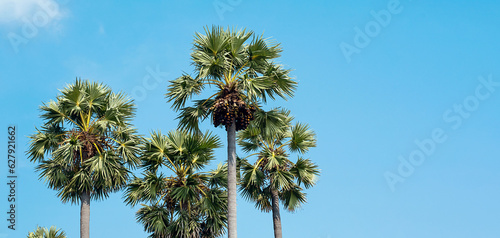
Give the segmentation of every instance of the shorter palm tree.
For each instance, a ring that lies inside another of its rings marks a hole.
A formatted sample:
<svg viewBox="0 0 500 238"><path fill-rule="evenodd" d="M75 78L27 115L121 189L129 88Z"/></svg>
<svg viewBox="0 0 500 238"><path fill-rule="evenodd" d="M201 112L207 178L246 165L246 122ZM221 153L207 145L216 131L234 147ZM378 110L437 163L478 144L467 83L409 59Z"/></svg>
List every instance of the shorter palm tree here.
<svg viewBox="0 0 500 238"><path fill-rule="evenodd" d="M150 238L168 238L172 237L181 238L218 237L224 234L227 226L227 193L224 188L227 184L227 166L220 166L216 169L208 173L200 172L214 157L212 150L221 146L219 138L209 133L203 134L176 131L163 135L154 131L142 147L141 166L145 170L142 178L135 177L128 186L125 195L125 202L133 206L141 202L146 203L136 212L137 220L144 225L145 230L151 233ZM164 175L161 168L166 168L170 171L170 175Z"/></svg>
<svg viewBox="0 0 500 238"><path fill-rule="evenodd" d="M295 163L289 160L290 155L287 151L303 154L316 145L315 133L305 124L298 123L291 125L293 119L288 111L275 109L270 111L256 111L254 120L247 129L238 133L238 142L245 152L257 151L257 161L251 165L245 158L242 162L241 168L242 174L240 190L245 198L254 202L256 207L265 212L272 212L273 216L274 234L276 238L281 238L282 234L280 210L280 201L288 211L293 211L306 202L306 195L302 190L313 186L319 173L318 167L310 160L299 157Z"/></svg>
<svg viewBox="0 0 500 238"><path fill-rule="evenodd" d="M65 232L60 229L58 229L54 226L51 226L50 229L42 227L38 227L37 225L37 227L33 232L29 232L27 238L66 238L66 236Z"/></svg>
<svg viewBox="0 0 500 238"><path fill-rule="evenodd" d="M130 171L139 161L137 157L138 147L141 138L131 124L135 111L135 106L132 100L122 93L114 93L106 85L86 80L77 80L73 83L66 86L56 98L44 104L40 107L44 124L30 137L31 141L27 152L29 160L39 164L36 168L40 173L40 179L45 179L49 188L59 191L57 195L63 202L80 203L80 238L89 238L90 234L89 222L90 218L90 201L104 199L108 197L110 193L118 191L124 187L129 179Z"/></svg>

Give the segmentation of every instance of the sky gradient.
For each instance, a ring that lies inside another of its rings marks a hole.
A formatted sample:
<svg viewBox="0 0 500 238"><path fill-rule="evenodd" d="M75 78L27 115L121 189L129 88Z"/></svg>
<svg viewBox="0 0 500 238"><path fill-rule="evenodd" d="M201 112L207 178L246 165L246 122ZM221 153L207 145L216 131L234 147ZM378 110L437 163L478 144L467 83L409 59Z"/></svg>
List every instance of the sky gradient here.
<svg viewBox="0 0 500 238"><path fill-rule="evenodd" d="M318 144L306 156L320 165L321 173L317 186L307 191L308 203L295 213L282 212L283 236L289 238L416 238L469 237L498 238L500 215L500 106L500 4L496 1L425 1L421 0L347 1L249 1L239 0L193 1L144 1L0 0L0 93L3 115L0 119L3 134L0 138L2 156L6 159L7 127L12 124L18 127L17 172L17 231L7 230L7 167L5 159L0 168L1 237L15 238L24 237L38 225L62 228L69 237L79 237L79 205L63 204L38 176L24 154L28 144L28 137L41 123L39 105L55 98L59 91L77 77L103 82L116 91L123 91L135 99L138 108L134 124L143 136L154 130L168 131L177 128L176 114L164 98L169 81L192 71L190 56L194 32L203 32L203 26L218 25L249 29L281 43L284 51L278 62L293 70L292 75L300 83L294 98L267 103L266 109L280 106L290 109L297 121L308 123L317 134ZM147 237L141 225L135 222L136 207L125 206L120 192L111 195L109 199L91 203L90 233L92 238L111 237ZM273 236L272 215L254 209L253 204L238 197L238 234L240 238ZM225 148L220 148L211 168L226 160ZM224 130L204 123L203 128L212 130L226 142Z"/></svg>

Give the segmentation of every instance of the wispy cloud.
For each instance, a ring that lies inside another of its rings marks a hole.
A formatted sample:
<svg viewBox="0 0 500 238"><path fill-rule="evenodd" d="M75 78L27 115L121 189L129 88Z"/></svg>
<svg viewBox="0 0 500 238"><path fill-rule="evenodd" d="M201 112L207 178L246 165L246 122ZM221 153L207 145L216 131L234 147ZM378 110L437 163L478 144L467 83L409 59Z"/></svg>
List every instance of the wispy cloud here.
<svg viewBox="0 0 500 238"><path fill-rule="evenodd" d="M60 4L54 0L0 0L0 23L14 23L18 22L21 23L24 21L33 21L33 17L41 17L37 16L37 12L43 12L48 15L52 19L59 19L63 17L63 12L60 7Z"/></svg>
<svg viewBox="0 0 500 238"><path fill-rule="evenodd" d="M20 47L27 44L35 37L39 34L40 30L44 28L60 32L62 27L59 23L59 20L64 17L68 11L65 11L61 5L66 3L68 0L0 0L0 26L6 26L9 31L6 35L11 46L15 53L19 53Z"/></svg>
<svg viewBox="0 0 500 238"><path fill-rule="evenodd" d="M104 24L99 24L99 26L98 30L99 34L104 35L106 34L106 31L103 25Z"/></svg>

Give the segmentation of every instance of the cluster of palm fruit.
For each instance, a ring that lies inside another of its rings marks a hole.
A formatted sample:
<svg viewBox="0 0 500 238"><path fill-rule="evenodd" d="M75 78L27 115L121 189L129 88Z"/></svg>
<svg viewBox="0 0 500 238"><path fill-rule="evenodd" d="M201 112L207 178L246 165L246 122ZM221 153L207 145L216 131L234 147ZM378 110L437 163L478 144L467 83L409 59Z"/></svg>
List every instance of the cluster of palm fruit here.
<svg viewBox="0 0 500 238"><path fill-rule="evenodd" d="M236 128L236 131L243 130L247 128L251 120L253 120L253 114L256 110L254 106L248 106L244 101L240 99L238 91L232 90L223 90L222 94L217 97L213 106L212 105L213 116L213 120L214 126L224 125L227 131L229 125L230 127L234 120Z"/></svg>
<svg viewBox="0 0 500 238"><path fill-rule="evenodd" d="M73 166L78 167L87 159L92 157L97 154L101 151L111 148L108 142L105 137L96 135L90 133L85 131L81 131L72 129L67 136L69 138L77 138L81 145L81 150L74 150L73 152L75 159Z"/></svg>

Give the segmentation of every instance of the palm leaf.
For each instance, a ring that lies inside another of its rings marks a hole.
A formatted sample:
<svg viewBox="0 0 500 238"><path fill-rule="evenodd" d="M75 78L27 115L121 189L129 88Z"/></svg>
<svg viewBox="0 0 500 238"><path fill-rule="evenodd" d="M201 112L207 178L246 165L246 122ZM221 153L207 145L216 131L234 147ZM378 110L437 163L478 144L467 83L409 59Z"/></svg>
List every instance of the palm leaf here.
<svg viewBox="0 0 500 238"><path fill-rule="evenodd" d="M195 101L194 107L185 107L179 110L181 111L177 119L179 119L179 124L178 128L181 130L186 130L190 132L194 132L198 133L201 132L199 128L199 123L207 118L211 113L210 109L214 103L214 99L209 99L205 100L199 100Z"/></svg>
<svg viewBox="0 0 500 238"><path fill-rule="evenodd" d="M187 100L191 98L194 95L200 94L204 87L204 86L200 78L193 78L188 75L184 75L170 82L171 83L168 88L166 96L169 102L174 101L172 106L175 110L179 110L179 109L184 107Z"/></svg>
<svg viewBox="0 0 500 238"><path fill-rule="evenodd" d="M303 153L307 152L311 147L315 147L316 145L316 141L314 132L310 130L308 125L306 124L299 123L295 124L291 129L291 133L290 150L295 152L296 151Z"/></svg>
<svg viewBox="0 0 500 238"><path fill-rule="evenodd" d="M299 187L302 183L307 188L309 188L316 184L317 176L318 176L320 172L317 165L315 165L312 161L308 159L304 159L299 157L296 163L290 168L290 171L297 179Z"/></svg>

